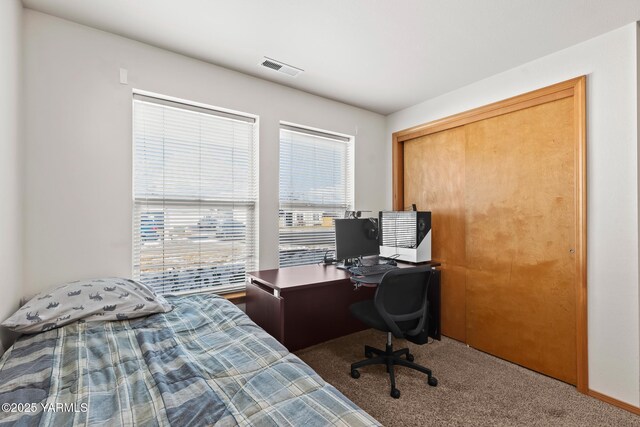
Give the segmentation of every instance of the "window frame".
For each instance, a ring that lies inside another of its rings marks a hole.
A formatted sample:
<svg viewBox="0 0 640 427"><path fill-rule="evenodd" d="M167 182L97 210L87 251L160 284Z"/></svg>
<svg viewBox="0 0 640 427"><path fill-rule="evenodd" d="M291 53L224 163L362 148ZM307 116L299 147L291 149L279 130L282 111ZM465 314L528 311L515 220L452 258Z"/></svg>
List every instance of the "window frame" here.
<svg viewBox="0 0 640 427"><path fill-rule="evenodd" d="M282 185L281 178L282 170L279 170L278 183L278 266L282 268L305 265L310 265L321 261L319 254L316 260L299 263L293 263L289 262L283 265L282 260L282 230L288 226L295 226L299 221L299 216L305 214L294 211L297 209L312 208L306 213L315 219L318 215L322 223L325 217L323 213L332 211L337 214L332 220L331 228L333 236L330 251L335 251L335 226L334 219L344 217L344 211L353 211L355 203L355 136L316 128L304 125L281 121L279 128L279 162L280 168L282 161L282 147L283 141L282 130L344 143L346 145L347 159L346 169L344 178L345 182L345 203L337 205L333 203L287 203L282 200ZM281 219L283 215L286 223L283 228ZM339 214L335 211L341 209ZM299 243L305 243L299 239ZM303 222L307 219L303 218Z"/></svg>
<svg viewBox="0 0 640 427"><path fill-rule="evenodd" d="M174 205L183 204L193 208L205 206L210 207L244 207L247 212L247 231L244 239L253 256L245 259L251 260L241 281L232 284L207 286L199 288L165 292L161 292L161 286L152 288L159 294L184 295L203 293L225 294L245 290L246 273L258 267L259 263L259 144L260 116L252 114L145 91L134 89L132 93L131 127L132 137L132 193L132 273L134 278L139 279L141 271L140 253L142 249L142 217L137 221L137 209L143 210L143 206L149 202L162 204L167 203ZM243 122L252 123L252 128L250 146L251 160L249 164L249 184L252 191L249 198L227 200L222 198L218 199L195 199L188 195L181 197L136 197L136 146L135 101L147 102L193 112L202 113ZM141 247L137 251L136 243Z"/></svg>

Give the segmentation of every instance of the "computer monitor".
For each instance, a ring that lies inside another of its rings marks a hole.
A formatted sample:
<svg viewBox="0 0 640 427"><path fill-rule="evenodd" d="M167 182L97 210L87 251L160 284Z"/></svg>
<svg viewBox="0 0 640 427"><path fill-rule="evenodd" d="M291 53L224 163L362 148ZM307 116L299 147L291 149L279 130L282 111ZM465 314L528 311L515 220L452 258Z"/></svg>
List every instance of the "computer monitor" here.
<svg viewBox="0 0 640 427"><path fill-rule="evenodd" d="M366 219L335 219L336 249L336 258L339 260L348 260L362 256L379 255L378 226L378 220L374 218L368 218Z"/></svg>

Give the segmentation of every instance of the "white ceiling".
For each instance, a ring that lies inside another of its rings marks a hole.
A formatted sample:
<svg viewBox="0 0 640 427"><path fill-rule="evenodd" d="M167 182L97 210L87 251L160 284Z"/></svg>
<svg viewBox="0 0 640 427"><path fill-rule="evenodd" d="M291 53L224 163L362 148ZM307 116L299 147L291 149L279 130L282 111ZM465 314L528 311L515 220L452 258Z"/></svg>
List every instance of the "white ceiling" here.
<svg viewBox="0 0 640 427"><path fill-rule="evenodd" d="M26 7L154 45L245 73L384 114L390 113L583 41L640 19L640 0L277 0L22 0ZM306 70L300 76L293 78L257 66L264 55Z"/></svg>

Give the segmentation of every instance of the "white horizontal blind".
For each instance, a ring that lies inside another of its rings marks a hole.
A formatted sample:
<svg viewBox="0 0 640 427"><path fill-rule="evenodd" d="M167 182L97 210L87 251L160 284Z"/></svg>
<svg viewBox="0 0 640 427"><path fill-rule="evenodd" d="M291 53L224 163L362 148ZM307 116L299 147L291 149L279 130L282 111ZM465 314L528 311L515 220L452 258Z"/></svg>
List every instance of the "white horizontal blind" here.
<svg viewBox="0 0 640 427"><path fill-rule="evenodd" d="M334 219L344 217L345 210L351 210L353 203L353 144L350 138L282 125L280 132L280 158L279 255L280 267L317 263L323 260L326 251L335 249L335 234Z"/></svg>
<svg viewBox="0 0 640 427"><path fill-rule="evenodd" d="M245 272L256 269L257 230L255 209L257 196L256 167L256 124L253 118L143 96L135 94L134 99L133 138L134 142L134 200L133 253L134 277L150 285L159 293L177 293L212 288L218 292L244 287Z"/></svg>
<svg viewBox="0 0 640 427"><path fill-rule="evenodd" d="M381 225L382 233L381 240L383 246L407 248L417 248L417 233L416 229L417 219L417 211L386 211L382 213L382 221Z"/></svg>

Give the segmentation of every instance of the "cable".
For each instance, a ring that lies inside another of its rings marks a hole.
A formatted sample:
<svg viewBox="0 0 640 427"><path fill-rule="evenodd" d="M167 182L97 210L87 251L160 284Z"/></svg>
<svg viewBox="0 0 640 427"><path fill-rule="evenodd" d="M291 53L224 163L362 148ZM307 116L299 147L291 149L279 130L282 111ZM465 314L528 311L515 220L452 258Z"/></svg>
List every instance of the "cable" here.
<svg viewBox="0 0 640 427"><path fill-rule="evenodd" d="M323 262L321 262L325 265L330 265L335 263L336 261L337 263L337 259L328 257L328 254L331 252L335 252L334 250L330 249L325 252Z"/></svg>

